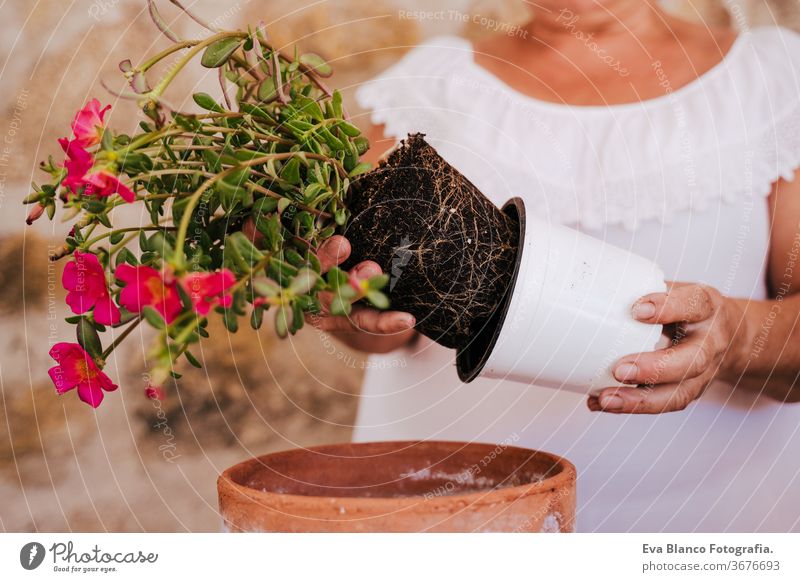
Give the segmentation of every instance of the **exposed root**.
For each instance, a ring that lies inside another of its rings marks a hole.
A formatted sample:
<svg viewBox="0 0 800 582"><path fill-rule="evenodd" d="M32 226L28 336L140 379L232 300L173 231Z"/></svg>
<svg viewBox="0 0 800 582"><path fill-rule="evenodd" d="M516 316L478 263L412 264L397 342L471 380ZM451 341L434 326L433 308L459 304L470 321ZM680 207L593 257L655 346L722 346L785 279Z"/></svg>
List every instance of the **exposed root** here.
<svg viewBox="0 0 800 582"><path fill-rule="evenodd" d="M417 319L417 329L444 346L454 348L467 344L472 336L486 321L504 295L511 278L518 242L517 225L486 198L476 187L438 155L434 148L425 142L423 133L409 136L379 167L359 178L353 185L348 206L353 214L345 234L351 241L353 252L349 264L368 259L378 262L390 277L389 292L393 309L411 312Z"/></svg>

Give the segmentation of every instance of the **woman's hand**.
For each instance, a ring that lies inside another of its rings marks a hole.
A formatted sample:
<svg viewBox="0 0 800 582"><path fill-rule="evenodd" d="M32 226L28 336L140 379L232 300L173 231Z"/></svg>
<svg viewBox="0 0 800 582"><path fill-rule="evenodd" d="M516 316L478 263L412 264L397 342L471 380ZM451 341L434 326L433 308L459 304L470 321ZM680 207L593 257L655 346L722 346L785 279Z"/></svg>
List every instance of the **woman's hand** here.
<svg viewBox="0 0 800 582"><path fill-rule="evenodd" d="M362 305L354 305L350 316L333 316L328 313L332 296L321 292L322 314L306 314L306 320L318 329L329 332L344 343L357 350L370 353L387 353L406 345L416 336L414 316L408 313L396 311L381 311ZM344 236L335 235L321 244L317 251L323 273L342 263L349 257L351 250L350 244ZM354 266L350 273L360 280L367 279L381 274L382 270L376 262L365 261ZM252 221L248 219L243 226L242 231L257 244L262 235L256 230Z"/></svg>
<svg viewBox="0 0 800 582"><path fill-rule="evenodd" d="M665 329L672 337L671 345L665 349L626 356L615 365L614 376L618 381L639 387L606 388L599 395L590 397L587 404L590 410L618 413L659 413L682 410L700 396L713 379L725 374L728 369L727 362L736 359L743 348L738 345L737 337L745 335L739 330L745 323L743 311L736 302L725 297L717 290L709 286L683 283L671 283L667 292L647 295L639 299L633 306L633 316L644 323L665 324Z"/></svg>
<svg viewBox="0 0 800 582"><path fill-rule="evenodd" d="M408 344L416 334L414 329L415 319L410 313L395 311L381 311L362 305L354 305L349 316L331 316L328 311L332 296L328 293L320 293L320 299L323 309L322 314L308 314L305 319L318 329L329 332L346 344L355 349L371 353L387 353ZM336 235L325 241L317 251L323 272L343 262L349 257L351 250L350 244L345 237ZM382 274L382 270L378 264L372 261L364 261L352 267L350 274L360 281Z"/></svg>

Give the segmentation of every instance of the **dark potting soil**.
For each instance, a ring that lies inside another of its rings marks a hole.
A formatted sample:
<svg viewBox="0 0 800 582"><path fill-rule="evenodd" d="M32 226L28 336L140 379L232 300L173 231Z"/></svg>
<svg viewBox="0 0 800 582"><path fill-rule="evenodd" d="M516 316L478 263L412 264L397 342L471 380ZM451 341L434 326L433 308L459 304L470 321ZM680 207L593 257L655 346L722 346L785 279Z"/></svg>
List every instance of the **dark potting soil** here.
<svg viewBox="0 0 800 582"><path fill-rule="evenodd" d="M501 211L468 180L442 158L424 139L424 134L409 135L377 168L358 178L352 185L348 207L353 214L345 233L352 245L352 255L345 267L349 267L363 260L375 260L391 278L387 290L393 310L407 311L416 317L418 331L449 348L465 347L487 321L505 294L512 278L518 244L518 226L515 220Z"/></svg>

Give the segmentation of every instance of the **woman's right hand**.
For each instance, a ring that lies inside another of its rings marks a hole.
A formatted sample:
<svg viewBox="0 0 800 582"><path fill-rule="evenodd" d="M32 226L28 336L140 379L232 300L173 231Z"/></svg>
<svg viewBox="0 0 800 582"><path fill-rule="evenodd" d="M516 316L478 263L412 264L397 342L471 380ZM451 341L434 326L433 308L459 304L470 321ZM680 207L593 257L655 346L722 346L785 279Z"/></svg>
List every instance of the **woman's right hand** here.
<svg viewBox="0 0 800 582"><path fill-rule="evenodd" d="M322 313L306 314L306 320L319 330L326 331L350 347L368 353L387 353L406 345L416 336L414 316L406 312L392 311L381 311L362 305L354 305L349 316L332 316L329 312L331 298L330 294L321 293ZM321 244L317 251L322 273L342 263L349 257L351 250L349 241L343 236L335 235ZM380 266L372 261L364 261L351 268L350 274L360 280L367 279L382 274ZM242 229L245 235L257 244L262 235L256 230L252 221L248 218Z"/></svg>

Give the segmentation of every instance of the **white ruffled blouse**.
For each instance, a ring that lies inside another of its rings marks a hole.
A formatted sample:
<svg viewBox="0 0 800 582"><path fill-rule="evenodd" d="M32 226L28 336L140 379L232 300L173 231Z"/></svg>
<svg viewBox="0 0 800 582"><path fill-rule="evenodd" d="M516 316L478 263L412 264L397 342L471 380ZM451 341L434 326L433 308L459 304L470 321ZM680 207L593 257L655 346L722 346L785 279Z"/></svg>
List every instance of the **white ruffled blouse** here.
<svg viewBox="0 0 800 582"><path fill-rule="evenodd" d="M605 106L573 106L540 101L515 91L474 62L471 43L458 37L439 37L409 52L401 61L358 89L357 100L371 112L371 122L385 125L386 134L399 139L412 132L424 132L432 145L498 205L517 195L544 218L574 227L657 261L670 279L707 283L732 296L765 299L769 230L767 197L778 178L792 180L800 163L800 35L773 26L742 33L722 62L690 84L673 90L663 73L653 66L666 91L662 97L632 104ZM457 379L453 352L426 340L393 354L371 357L355 432L357 440L428 438L500 442L515 435L521 445L562 454L576 463L579 473L578 528L585 531L784 531L800 529L800 405L781 404L716 383L686 411L654 416L625 416L590 413L578 394L481 378L466 386Z"/></svg>

